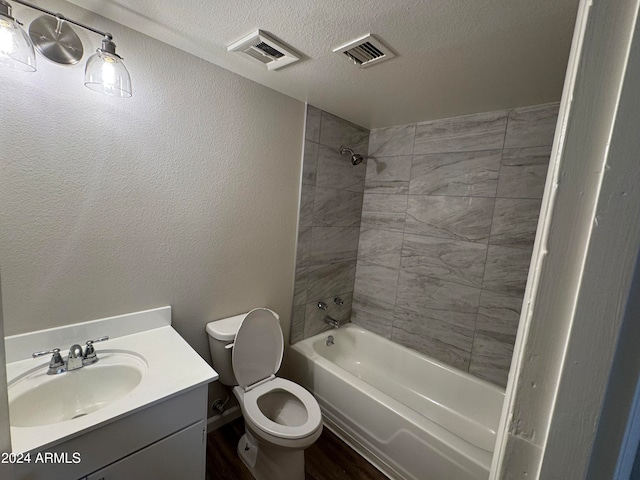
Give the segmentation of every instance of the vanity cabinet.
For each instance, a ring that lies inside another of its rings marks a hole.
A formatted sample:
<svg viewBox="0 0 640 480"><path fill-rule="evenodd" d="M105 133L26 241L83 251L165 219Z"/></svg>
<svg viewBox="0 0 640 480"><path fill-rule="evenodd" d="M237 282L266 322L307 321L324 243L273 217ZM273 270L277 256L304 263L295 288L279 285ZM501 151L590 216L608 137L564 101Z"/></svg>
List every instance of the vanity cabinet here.
<svg viewBox="0 0 640 480"><path fill-rule="evenodd" d="M206 416L207 386L203 385L127 415L51 447L45 447L38 451L53 453L63 457L73 458L73 454L79 454L79 463L60 463L15 465L14 480L136 480L150 478L157 480L173 480L177 479L204 480L206 459ZM33 458L38 452L31 452Z"/></svg>
<svg viewBox="0 0 640 480"><path fill-rule="evenodd" d="M205 448L206 422L200 422L166 438L86 477L86 480L136 480L149 478L155 480L204 479L204 462Z"/></svg>

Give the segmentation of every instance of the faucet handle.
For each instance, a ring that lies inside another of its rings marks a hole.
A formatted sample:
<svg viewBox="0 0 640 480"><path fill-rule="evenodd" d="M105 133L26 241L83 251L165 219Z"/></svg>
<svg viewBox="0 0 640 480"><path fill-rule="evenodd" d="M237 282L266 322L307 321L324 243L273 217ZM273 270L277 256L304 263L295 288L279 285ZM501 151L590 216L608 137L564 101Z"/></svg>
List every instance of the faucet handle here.
<svg viewBox="0 0 640 480"><path fill-rule="evenodd" d="M84 355L84 365L92 364L98 361L98 357L96 355L95 349L93 346L94 343L110 340L108 336L104 336L93 340L88 340L86 343L86 347Z"/></svg>
<svg viewBox="0 0 640 480"><path fill-rule="evenodd" d="M109 336L103 336L93 340L88 340L86 343L87 346L89 346L95 343L101 342L109 340Z"/></svg>
<svg viewBox="0 0 640 480"><path fill-rule="evenodd" d="M37 358L48 354L53 354L54 356L58 355L59 357L60 353L60 349L58 348L54 348L54 349L42 351L34 352L32 355L33 358Z"/></svg>
<svg viewBox="0 0 640 480"><path fill-rule="evenodd" d="M55 349L36 352L35 351L32 355L33 358L37 358L48 354L52 354L52 356L47 374L52 375L60 373L66 371L65 364L60 353L60 348L53 348Z"/></svg>
<svg viewBox="0 0 640 480"><path fill-rule="evenodd" d="M328 309L328 305L324 302L320 300L317 304L317 308L322 310L326 310Z"/></svg>

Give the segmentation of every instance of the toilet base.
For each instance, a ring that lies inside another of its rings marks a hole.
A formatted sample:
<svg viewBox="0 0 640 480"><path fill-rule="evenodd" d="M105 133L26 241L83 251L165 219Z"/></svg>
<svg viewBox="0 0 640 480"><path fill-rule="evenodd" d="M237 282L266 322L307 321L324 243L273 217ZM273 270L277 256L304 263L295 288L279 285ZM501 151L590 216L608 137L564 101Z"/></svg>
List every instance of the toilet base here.
<svg viewBox="0 0 640 480"><path fill-rule="evenodd" d="M256 480L304 480L304 451L285 448L258 443L254 436L248 430L239 440L237 451L240 458Z"/></svg>
<svg viewBox="0 0 640 480"><path fill-rule="evenodd" d="M239 444L238 442L237 452L240 458L247 468L253 473L255 467L258 450L258 446L250 442L246 433L240 438Z"/></svg>

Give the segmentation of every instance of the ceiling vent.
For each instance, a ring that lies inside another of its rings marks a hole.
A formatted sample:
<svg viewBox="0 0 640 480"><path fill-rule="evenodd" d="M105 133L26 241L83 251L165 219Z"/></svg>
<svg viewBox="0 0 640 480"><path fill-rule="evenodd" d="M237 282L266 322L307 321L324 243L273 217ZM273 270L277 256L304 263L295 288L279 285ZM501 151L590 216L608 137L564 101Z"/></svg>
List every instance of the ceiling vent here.
<svg viewBox="0 0 640 480"><path fill-rule="evenodd" d="M353 63L361 68L366 68L373 65L394 57L395 55L389 48L371 34L366 35L333 50L334 53L342 53L348 57Z"/></svg>
<svg viewBox="0 0 640 480"><path fill-rule="evenodd" d="M236 52L246 56L265 65L268 70L275 70L299 60L299 57L281 43L275 40L260 30L255 32L228 46L227 52Z"/></svg>

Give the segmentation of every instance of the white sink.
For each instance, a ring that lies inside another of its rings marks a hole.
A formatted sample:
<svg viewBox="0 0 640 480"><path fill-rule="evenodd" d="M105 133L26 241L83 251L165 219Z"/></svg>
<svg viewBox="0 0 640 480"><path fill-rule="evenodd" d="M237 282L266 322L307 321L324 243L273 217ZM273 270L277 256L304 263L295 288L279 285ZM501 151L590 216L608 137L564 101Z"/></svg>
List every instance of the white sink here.
<svg viewBox="0 0 640 480"><path fill-rule="evenodd" d="M5 346L12 451L17 452L34 452L52 448L74 437L85 434L206 384L219 377L171 326L171 307L155 309L6 337ZM67 353L69 346L109 334L109 343L98 343L95 348L99 361L76 370L55 375L47 375L50 357L32 358L32 352L60 345L64 357Z"/></svg>
<svg viewBox="0 0 640 480"><path fill-rule="evenodd" d="M104 349L98 351L99 362L72 371L54 375L47 375L48 362L30 370L9 382L8 391L10 410L10 424L15 427L35 427L73 421L97 411L126 396L139 386L147 370L147 364L142 356L129 351Z"/></svg>

